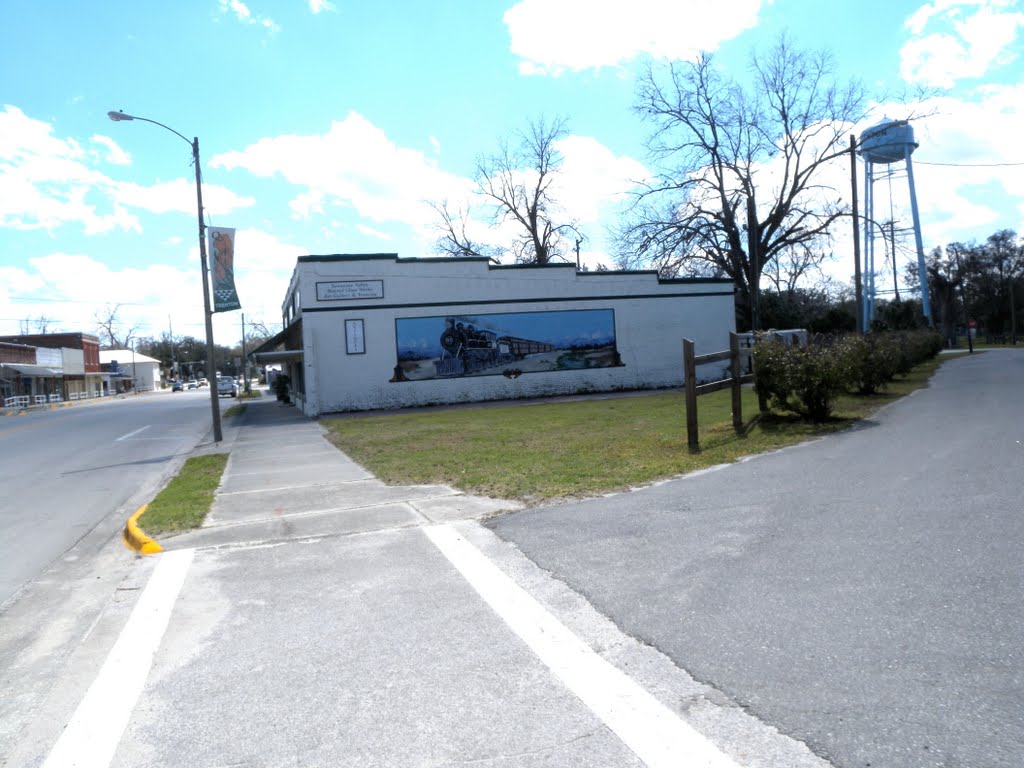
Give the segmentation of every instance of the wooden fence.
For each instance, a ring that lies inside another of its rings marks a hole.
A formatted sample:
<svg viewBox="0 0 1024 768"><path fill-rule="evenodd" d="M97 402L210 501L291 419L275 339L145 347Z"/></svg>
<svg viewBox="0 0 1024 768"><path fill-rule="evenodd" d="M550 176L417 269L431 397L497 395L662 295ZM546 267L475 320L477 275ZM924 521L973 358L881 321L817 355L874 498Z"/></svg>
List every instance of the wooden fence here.
<svg viewBox="0 0 1024 768"><path fill-rule="evenodd" d="M694 341L683 338L683 360L688 444L690 450L699 450L697 404L697 397L729 387L732 391L732 406L733 426L738 429L742 427L741 385L754 381L753 373L741 374L741 352L738 334L729 333L729 350L695 356L694 351ZM696 383L696 366L724 360L729 360L729 377L717 381L701 384Z"/></svg>

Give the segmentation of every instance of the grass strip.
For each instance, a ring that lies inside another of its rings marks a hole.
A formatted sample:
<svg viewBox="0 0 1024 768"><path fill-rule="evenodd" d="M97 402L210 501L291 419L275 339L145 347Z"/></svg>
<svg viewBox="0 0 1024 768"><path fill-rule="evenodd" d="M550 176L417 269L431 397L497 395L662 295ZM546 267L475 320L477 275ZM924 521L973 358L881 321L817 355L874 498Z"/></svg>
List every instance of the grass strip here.
<svg viewBox="0 0 1024 768"><path fill-rule="evenodd" d="M236 404L227 408L223 413L223 418L230 418L240 416L245 412L247 405L245 404Z"/></svg>
<svg viewBox="0 0 1024 768"><path fill-rule="evenodd" d="M186 460L180 471L156 497L138 521L140 525L148 535L188 530L199 527L209 510L228 459L227 452L192 457Z"/></svg>
<svg viewBox="0 0 1024 768"><path fill-rule="evenodd" d="M941 361L935 360L917 367L910 375L889 385L883 393L867 396L846 395L839 400L833 420L816 425L785 415L759 415L755 393L747 386L742 392L743 427L737 431L731 424L731 394L725 390L698 398L700 451L693 453L688 450L684 394L676 392L553 403L537 403L364 416L355 415L321 420L334 444L385 482L400 484L448 484L470 493L535 503L592 496L617 491L806 441L847 427L925 384Z"/></svg>

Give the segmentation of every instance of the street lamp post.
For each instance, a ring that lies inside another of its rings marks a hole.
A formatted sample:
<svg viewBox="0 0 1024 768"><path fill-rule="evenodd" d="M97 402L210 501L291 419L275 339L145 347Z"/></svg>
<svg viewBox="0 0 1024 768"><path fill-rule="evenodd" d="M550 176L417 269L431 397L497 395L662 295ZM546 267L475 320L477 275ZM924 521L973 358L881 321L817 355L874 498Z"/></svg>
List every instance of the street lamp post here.
<svg viewBox="0 0 1024 768"><path fill-rule="evenodd" d="M219 442L223 440L222 433L218 389L216 381L212 316L208 284L208 270L202 198L199 146L198 136L190 142L184 135L164 124L147 118L130 115L120 111L110 111L107 116L114 121L126 121L139 120L157 125L175 134L191 146L195 171L198 212L198 227L206 334L208 378L211 400L211 410L214 442Z"/></svg>

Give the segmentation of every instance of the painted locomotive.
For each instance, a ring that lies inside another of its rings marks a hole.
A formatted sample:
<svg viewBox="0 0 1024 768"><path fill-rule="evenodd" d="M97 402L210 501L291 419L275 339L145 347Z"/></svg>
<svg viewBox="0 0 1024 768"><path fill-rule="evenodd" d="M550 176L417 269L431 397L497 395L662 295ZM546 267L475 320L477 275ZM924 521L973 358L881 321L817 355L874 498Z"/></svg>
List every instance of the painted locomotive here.
<svg viewBox="0 0 1024 768"><path fill-rule="evenodd" d="M552 351L555 346L542 342L497 334L490 331L478 329L473 325L461 322L457 318L449 317L439 340L443 351L441 357L434 362L438 377L471 375L486 369L514 363L531 354Z"/></svg>

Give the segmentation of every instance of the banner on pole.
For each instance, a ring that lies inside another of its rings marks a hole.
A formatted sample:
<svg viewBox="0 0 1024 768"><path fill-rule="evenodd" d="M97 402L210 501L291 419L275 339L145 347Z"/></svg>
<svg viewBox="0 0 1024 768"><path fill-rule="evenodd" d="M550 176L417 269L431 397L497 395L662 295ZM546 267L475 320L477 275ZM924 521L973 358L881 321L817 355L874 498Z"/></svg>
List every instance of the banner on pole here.
<svg viewBox="0 0 1024 768"><path fill-rule="evenodd" d="M211 265L212 289L214 304L213 313L229 311L241 308L234 281L235 228L208 227Z"/></svg>

